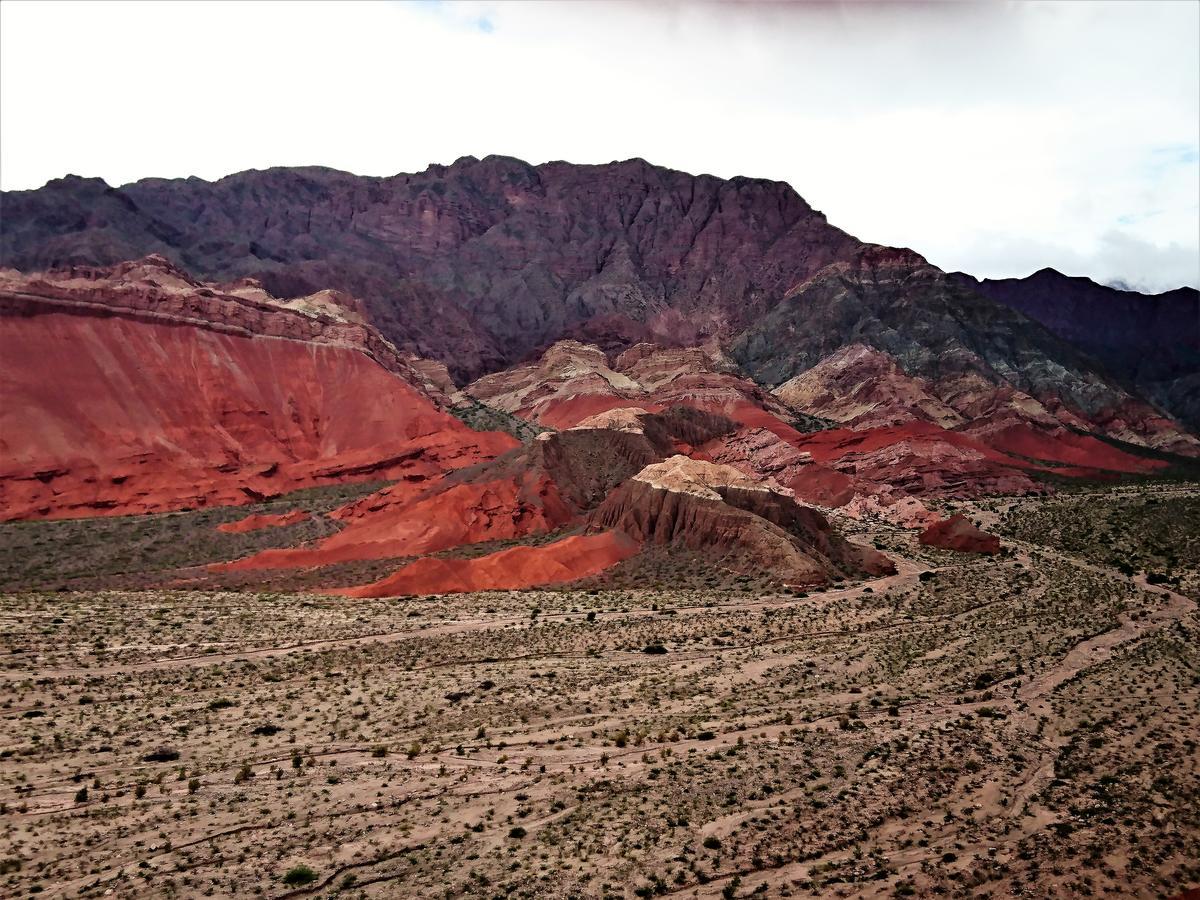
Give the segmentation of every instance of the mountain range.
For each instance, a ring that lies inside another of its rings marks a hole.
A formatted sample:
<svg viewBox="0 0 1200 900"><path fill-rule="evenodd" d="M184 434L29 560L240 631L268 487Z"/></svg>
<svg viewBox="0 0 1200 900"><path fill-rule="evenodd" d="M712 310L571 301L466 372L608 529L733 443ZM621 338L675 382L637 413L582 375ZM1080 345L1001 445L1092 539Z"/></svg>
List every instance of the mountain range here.
<svg viewBox="0 0 1200 900"><path fill-rule="evenodd" d="M335 513L340 530L321 542L222 564L234 570L403 557L407 562L367 594L523 586L595 575L655 545L707 551L727 569L748 570L763 560L788 584L888 569L883 555L846 541L815 506L924 528L938 524L928 499L1045 491L1062 479L1108 479L1162 473L1200 454L1200 305L1192 288L1149 297L1044 270L1024 279L986 280L941 271L914 251L864 243L833 226L785 183L693 176L635 160L596 166L468 157L415 174L374 179L317 167L245 172L216 181L148 179L121 187L72 176L0 197L0 386L0 515L7 519L138 513L253 501L311 485L384 478L390 486ZM452 554L478 544L491 553Z"/></svg>

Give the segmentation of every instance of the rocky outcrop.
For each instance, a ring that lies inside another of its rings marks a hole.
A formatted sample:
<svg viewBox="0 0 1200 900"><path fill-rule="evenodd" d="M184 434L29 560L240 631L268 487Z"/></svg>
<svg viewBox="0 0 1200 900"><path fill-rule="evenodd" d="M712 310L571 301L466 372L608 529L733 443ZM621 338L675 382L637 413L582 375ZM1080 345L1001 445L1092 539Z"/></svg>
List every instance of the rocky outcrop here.
<svg viewBox="0 0 1200 900"><path fill-rule="evenodd" d="M589 518L592 529L616 529L643 543L662 545L678 545L707 553L714 561L741 572L768 573L789 584L819 584L836 577L892 571L891 563L878 552L851 544L835 532L821 513L798 504L791 493L770 482L763 483L729 466L678 456L648 466L612 493Z"/></svg>
<svg viewBox="0 0 1200 900"><path fill-rule="evenodd" d="M0 376L5 402L0 408L0 519L136 513L244 503L311 485L369 478L427 478L492 457L517 444L510 436L474 432L438 408L436 394L371 328L344 318L227 294L195 282L161 260L151 259L105 271L89 270L34 276L0 274Z"/></svg>
<svg viewBox="0 0 1200 900"><path fill-rule="evenodd" d="M919 542L924 545L962 552L996 555L1000 550L999 538L979 529L962 514L956 514L948 519L933 523L919 535Z"/></svg>
<svg viewBox="0 0 1200 900"><path fill-rule="evenodd" d="M881 426L913 421L926 421L951 429L966 422L966 418L933 394L932 387L920 379L906 375L888 354L855 342L842 348L809 369L776 388L773 393L791 406L850 427Z"/></svg>
<svg viewBox="0 0 1200 900"><path fill-rule="evenodd" d="M574 341L560 341L548 349L538 362L489 375L465 387L464 393L492 406L548 427L568 428L604 420L599 417L618 409L664 410L673 407L689 407L745 424L766 427L784 436L796 434L797 411L739 373L737 366L713 346L681 349L640 343L611 360L599 347Z"/></svg>

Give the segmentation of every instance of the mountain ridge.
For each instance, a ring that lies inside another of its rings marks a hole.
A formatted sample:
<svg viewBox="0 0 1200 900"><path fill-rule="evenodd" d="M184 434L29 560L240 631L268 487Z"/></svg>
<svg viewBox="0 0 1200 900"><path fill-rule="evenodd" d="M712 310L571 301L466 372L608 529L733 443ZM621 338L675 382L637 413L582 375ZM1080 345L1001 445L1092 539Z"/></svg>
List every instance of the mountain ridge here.
<svg viewBox="0 0 1200 900"><path fill-rule="evenodd" d="M228 175L218 180L148 178L112 189L101 180L67 176L36 190L3 194L0 264L27 270L83 264L112 264L154 253L208 281L255 279L277 297L300 297L331 288L360 299L366 319L402 351L447 365L460 385L533 359L558 341L575 339L612 355L640 343L679 348L713 343L729 350L760 384L773 388L849 344L864 343L893 356L909 376L935 380L970 371L1055 405L1060 394L1080 423L1116 420L1122 438L1161 447L1153 406L1180 416L1195 428L1192 381L1198 368L1186 354L1176 368L1133 377L1040 313L1027 282L1009 289L942 272L915 251L866 243L838 228L786 183L742 176L726 179L654 166L641 158L587 166L555 161L534 166L512 157L492 155L390 176L359 176L324 167L276 167Z"/></svg>

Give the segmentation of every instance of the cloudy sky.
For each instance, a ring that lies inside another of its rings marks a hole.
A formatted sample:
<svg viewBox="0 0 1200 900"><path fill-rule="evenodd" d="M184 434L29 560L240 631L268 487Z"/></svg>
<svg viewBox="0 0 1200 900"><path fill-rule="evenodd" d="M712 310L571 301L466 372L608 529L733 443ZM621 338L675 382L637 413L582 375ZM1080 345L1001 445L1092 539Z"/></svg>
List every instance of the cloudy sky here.
<svg viewBox="0 0 1200 900"><path fill-rule="evenodd" d="M1200 282L1200 2L922 4L831 2L808 4L464 3L29 3L6 0L0 7L0 186L27 189L69 172L121 184L147 176L221 176L249 168L316 163L372 176L411 171L466 155L507 154L535 162L557 159L592 163L637 157L694 173L786 180L836 224L866 240L913 247L941 267L995 277L1025 275L1043 266L1153 290Z"/></svg>

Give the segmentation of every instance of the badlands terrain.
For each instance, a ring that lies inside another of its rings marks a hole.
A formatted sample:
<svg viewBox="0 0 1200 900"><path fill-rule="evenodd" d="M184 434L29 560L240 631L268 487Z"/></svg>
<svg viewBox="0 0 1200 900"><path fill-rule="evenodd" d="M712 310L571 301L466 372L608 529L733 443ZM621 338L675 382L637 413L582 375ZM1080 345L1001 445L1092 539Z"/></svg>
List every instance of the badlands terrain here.
<svg viewBox="0 0 1200 900"><path fill-rule="evenodd" d="M1200 885L1200 775L1194 723L1200 716L1200 418L1200 296L1188 288L1151 297L1045 271L999 283L941 271L912 250L867 244L837 229L784 183L687 175L636 160L597 166L466 158L411 175L369 179L317 167L241 173L218 181L150 179L121 187L72 176L3 197L0 286L0 895L119 897L1186 896Z"/></svg>

